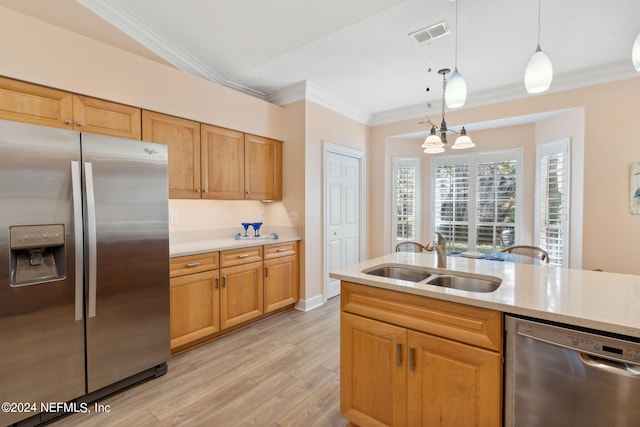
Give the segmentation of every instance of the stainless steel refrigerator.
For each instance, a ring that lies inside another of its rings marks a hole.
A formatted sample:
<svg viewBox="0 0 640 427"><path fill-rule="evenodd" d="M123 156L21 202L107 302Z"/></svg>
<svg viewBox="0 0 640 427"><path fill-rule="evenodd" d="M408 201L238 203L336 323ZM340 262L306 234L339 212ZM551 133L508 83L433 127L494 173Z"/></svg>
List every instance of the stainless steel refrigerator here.
<svg viewBox="0 0 640 427"><path fill-rule="evenodd" d="M162 145L0 120L0 401L16 405L0 410L0 426L35 416L45 418L51 414L37 414L47 402L87 401L149 377L164 374L169 356L168 190L166 146Z"/></svg>

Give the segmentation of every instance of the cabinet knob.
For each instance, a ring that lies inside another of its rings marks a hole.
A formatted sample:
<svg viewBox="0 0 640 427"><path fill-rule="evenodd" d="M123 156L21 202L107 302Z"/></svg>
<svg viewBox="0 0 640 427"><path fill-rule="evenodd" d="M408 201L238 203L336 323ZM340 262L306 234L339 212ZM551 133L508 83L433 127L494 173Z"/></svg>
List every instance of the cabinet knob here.
<svg viewBox="0 0 640 427"><path fill-rule="evenodd" d="M84 126L84 122L80 121L79 121L75 124L80 127Z"/></svg>
<svg viewBox="0 0 640 427"><path fill-rule="evenodd" d="M63 123L68 125L72 123L70 119L66 119L63 121L65 122Z"/></svg>

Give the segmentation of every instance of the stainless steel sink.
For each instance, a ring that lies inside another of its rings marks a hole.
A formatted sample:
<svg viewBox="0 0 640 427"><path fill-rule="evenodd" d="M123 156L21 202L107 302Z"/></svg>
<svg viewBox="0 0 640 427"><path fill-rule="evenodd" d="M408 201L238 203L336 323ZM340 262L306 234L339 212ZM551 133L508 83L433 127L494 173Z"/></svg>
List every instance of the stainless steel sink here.
<svg viewBox="0 0 640 427"><path fill-rule="evenodd" d="M431 273L425 271L401 267L382 267L367 271L364 273L378 276L396 279L414 282L420 282L431 276Z"/></svg>
<svg viewBox="0 0 640 427"><path fill-rule="evenodd" d="M471 277L451 275L435 275L424 282L428 284L450 288L474 292L493 292L500 286L501 282Z"/></svg>
<svg viewBox="0 0 640 427"><path fill-rule="evenodd" d="M423 269L397 266L380 266L374 267L369 270L363 270L362 273L383 277L449 288L473 292L494 292L501 284L501 278L489 276L481 277L477 277L468 273L454 274L447 272L443 274L435 269Z"/></svg>

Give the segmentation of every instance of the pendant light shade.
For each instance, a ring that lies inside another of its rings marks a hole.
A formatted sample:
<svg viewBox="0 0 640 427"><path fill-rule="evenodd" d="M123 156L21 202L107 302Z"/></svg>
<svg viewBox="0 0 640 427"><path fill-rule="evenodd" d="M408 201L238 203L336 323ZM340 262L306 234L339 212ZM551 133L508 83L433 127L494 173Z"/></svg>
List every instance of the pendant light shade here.
<svg viewBox="0 0 640 427"><path fill-rule="evenodd" d="M455 141L454 145L450 148L455 149L462 149L474 147L475 145L472 141L470 137L466 135L466 129L463 127L461 130L460 135Z"/></svg>
<svg viewBox="0 0 640 427"><path fill-rule="evenodd" d="M455 108L462 107L466 101L467 93L467 89L466 84L462 76L458 71L457 66L454 70L454 72L448 81L445 92L445 97L446 103L449 108Z"/></svg>
<svg viewBox="0 0 640 427"><path fill-rule="evenodd" d="M634 66L636 70L640 72L640 33L639 33L635 40L632 50L632 61Z"/></svg>
<svg viewBox="0 0 640 427"><path fill-rule="evenodd" d="M541 0L538 0L538 41L536 50L529 60L525 72L524 80L526 89L528 93L538 93L546 91L550 86L553 76L553 68L549 57L540 49L540 42Z"/></svg>
<svg viewBox="0 0 640 427"><path fill-rule="evenodd" d="M526 89L528 93L538 93L546 91L550 86L553 76L553 68L549 57L538 47L535 52L531 57L527 65L524 77Z"/></svg>

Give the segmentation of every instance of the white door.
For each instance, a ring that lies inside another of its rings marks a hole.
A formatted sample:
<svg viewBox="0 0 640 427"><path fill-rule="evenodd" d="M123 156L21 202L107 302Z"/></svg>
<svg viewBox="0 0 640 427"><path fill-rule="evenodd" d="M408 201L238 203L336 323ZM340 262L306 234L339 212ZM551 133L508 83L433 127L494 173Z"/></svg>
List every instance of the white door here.
<svg viewBox="0 0 640 427"><path fill-rule="evenodd" d="M327 151L326 158L326 221L326 237L328 268L326 275L326 300L340 293L340 281L329 277L327 272L359 262L360 258L360 162L358 158Z"/></svg>

